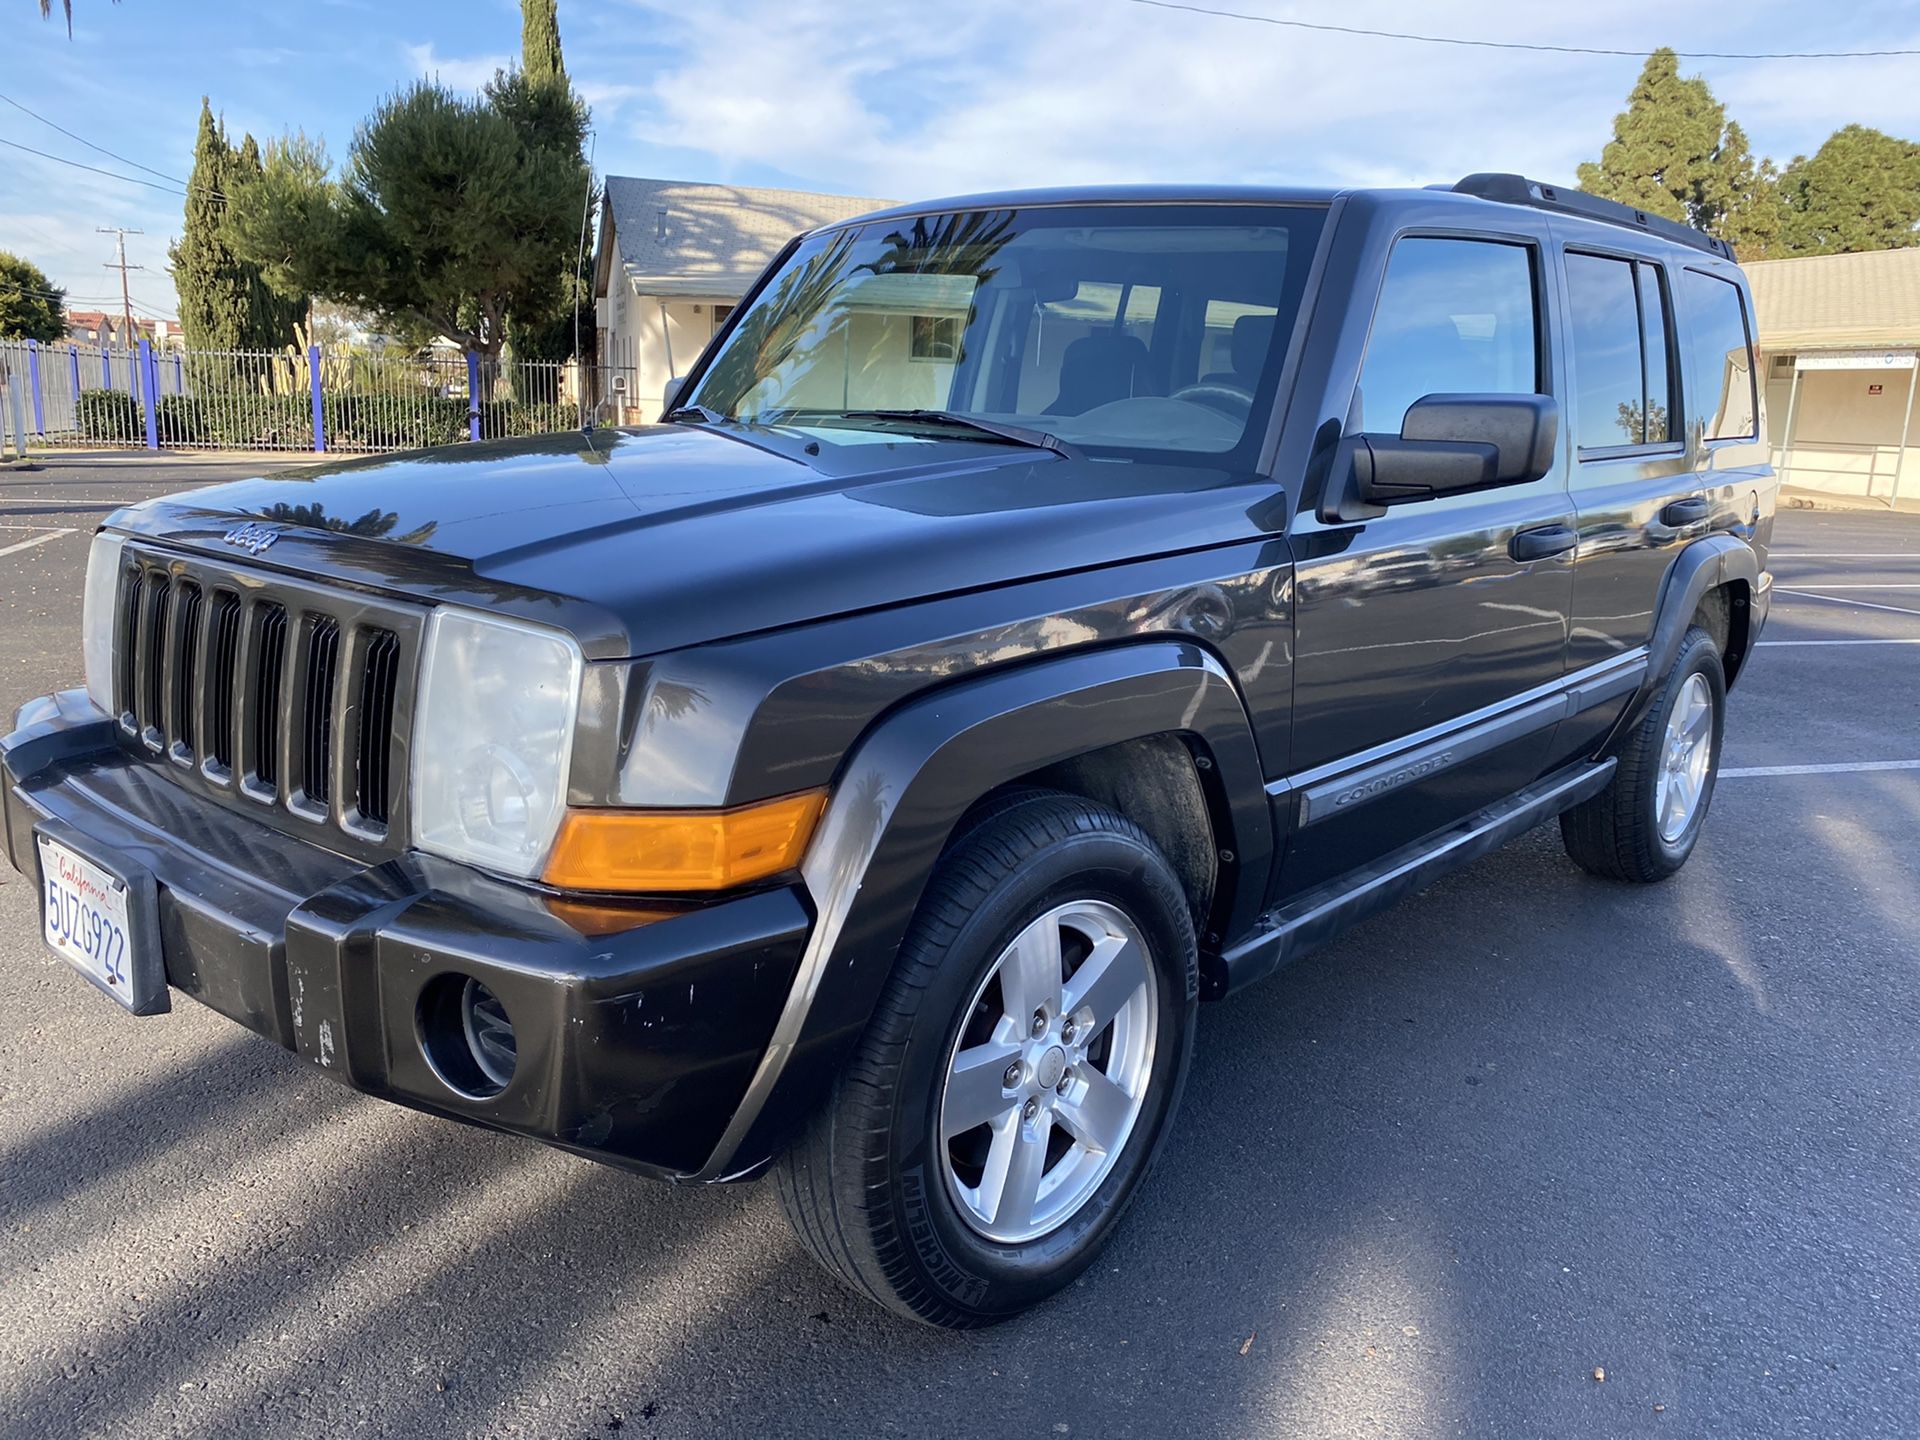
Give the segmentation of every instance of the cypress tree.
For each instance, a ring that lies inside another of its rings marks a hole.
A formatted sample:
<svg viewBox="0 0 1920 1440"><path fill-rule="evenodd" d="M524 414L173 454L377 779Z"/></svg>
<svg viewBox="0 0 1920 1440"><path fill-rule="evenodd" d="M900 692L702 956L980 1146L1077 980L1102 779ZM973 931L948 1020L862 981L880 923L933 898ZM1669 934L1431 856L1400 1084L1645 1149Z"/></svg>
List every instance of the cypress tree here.
<svg viewBox="0 0 1920 1440"><path fill-rule="evenodd" d="M531 80L566 80L557 16L557 0L522 0L523 26L522 51L522 70Z"/></svg>
<svg viewBox="0 0 1920 1440"><path fill-rule="evenodd" d="M260 152L249 135L241 152L235 150L204 96L181 236L170 248L184 338L189 348L216 351L278 348L295 339L294 325L304 312L304 303L277 294L265 284L259 267L240 258L228 245L221 230L228 193L237 180L260 173Z"/></svg>

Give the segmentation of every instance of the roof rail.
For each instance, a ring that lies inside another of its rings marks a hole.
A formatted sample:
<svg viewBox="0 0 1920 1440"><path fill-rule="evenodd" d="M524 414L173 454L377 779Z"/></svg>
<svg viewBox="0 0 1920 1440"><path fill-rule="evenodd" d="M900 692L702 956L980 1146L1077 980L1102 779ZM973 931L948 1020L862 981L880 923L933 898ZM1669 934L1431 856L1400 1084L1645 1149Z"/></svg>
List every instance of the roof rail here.
<svg viewBox="0 0 1920 1440"><path fill-rule="evenodd" d="M1558 188L1514 174L1488 172L1469 175L1451 187L1452 191L1494 201L1562 213L1634 229L1732 261L1736 258L1731 244L1692 227L1578 190Z"/></svg>

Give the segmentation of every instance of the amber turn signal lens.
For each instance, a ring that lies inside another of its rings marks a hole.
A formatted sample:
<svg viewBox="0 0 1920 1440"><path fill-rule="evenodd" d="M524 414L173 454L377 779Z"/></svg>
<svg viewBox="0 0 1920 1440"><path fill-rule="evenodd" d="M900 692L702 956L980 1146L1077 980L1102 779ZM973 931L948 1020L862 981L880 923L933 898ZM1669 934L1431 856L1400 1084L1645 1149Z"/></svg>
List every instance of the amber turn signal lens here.
<svg viewBox="0 0 1920 1440"><path fill-rule="evenodd" d="M826 804L825 791L811 791L728 810L645 811L579 808L566 812L542 878L548 884L564 890L641 893L662 893L727 890L796 867Z"/></svg>

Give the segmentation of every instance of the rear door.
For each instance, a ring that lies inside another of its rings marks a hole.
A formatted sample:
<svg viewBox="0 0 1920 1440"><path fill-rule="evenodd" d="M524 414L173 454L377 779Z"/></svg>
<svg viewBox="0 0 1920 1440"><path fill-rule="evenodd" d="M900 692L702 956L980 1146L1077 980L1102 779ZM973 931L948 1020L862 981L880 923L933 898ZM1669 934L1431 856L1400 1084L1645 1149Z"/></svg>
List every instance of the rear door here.
<svg viewBox="0 0 1920 1440"><path fill-rule="evenodd" d="M1309 509L1295 516L1296 640L1293 773L1287 781L1298 832L1282 868L1280 894L1291 897L1530 784L1544 768L1558 711L1570 609L1574 517L1561 458L1547 476L1531 483L1395 505L1384 516L1358 524L1323 522ZM1406 408L1425 394L1450 392L1555 393L1544 222L1516 216L1514 235L1422 230L1393 238L1371 318L1359 315L1365 345L1344 431L1398 433ZM1555 552L1527 559L1529 534L1559 543Z"/></svg>
<svg viewBox="0 0 1920 1440"><path fill-rule="evenodd" d="M1741 293L1731 281L1690 268L1683 252L1665 248L1657 258L1585 241L1603 227L1580 227L1559 253L1570 395L1571 483L1580 532L1568 664L1572 682L1598 702L1572 717L1559 734L1560 754L1583 752L1602 737L1625 705L1651 633L1665 575L1682 547L1718 529L1740 524L1757 505L1739 471L1714 472L1721 453L1757 438L1757 408Z"/></svg>

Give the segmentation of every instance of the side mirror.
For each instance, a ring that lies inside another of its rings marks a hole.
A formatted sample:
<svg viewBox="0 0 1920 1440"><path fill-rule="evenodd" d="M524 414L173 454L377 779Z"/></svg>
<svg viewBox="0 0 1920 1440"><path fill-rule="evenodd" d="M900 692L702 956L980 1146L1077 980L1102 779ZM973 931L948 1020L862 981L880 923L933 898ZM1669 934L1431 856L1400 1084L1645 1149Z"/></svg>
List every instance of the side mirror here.
<svg viewBox="0 0 1920 1440"><path fill-rule="evenodd" d="M669 377L663 388L661 414L665 415L675 409L686 380L684 375Z"/></svg>
<svg viewBox="0 0 1920 1440"><path fill-rule="evenodd" d="M1335 455L1319 517L1329 523L1350 523L1381 516L1389 505L1430 499L1441 495L1530 482L1548 474L1554 463L1560 410L1554 397L1536 394L1429 394L1409 406L1399 435L1368 433L1344 437Z"/></svg>

